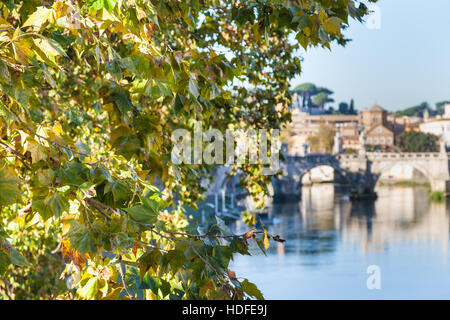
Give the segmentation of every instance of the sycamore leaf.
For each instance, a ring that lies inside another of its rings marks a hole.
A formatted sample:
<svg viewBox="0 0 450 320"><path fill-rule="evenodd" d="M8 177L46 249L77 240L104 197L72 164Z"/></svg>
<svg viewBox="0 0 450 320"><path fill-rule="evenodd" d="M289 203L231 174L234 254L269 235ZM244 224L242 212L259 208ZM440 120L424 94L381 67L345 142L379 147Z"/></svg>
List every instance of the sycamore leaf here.
<svg viewBox="0 0 450 320"><path fill-rule="evenodd" d="M266 252L264 243L262 239L258 238L255 239L255 240L257 244L260 249L264 254L265 255L267 255Z"/></svg>
<svg viewBox="0 0 450 320"><path fill-rule="evenodd" d="M261 292L257 287L256 285L250 282L246 279L245 279L241 282L241 286L245 293L246 293L249 295L254 297L259 300L264 300L264 298Z"/></svg>
<svg viewBox="0 0 450 320"><path fill-rule="evenodd" d="M328 33L335 34L339 34L340 32L341 25L342 21L340 18L336 17L331 17L331 18L326 20L323 25L323 27Z"/></svg>
<svg viewBox="0 0 450 320"><path fill-rule="evenodd" d="M27 259L17 251L11 248L10 251L9 257L12 264L20 267L27 266L31 266Z"/></svg>
<svg viewBox="0 0 450 320"><path fill-rule="evenodd" d="M29 151L31 155L32 163L36 163L40 161L41 160L45 160L47 159L46 148L40 144L33 140L29 140L25 143L24 147L25 151Z"/></svg>
<svg viewBox="0 0 450 320"><path fill-rule="evenodd" d="M286 240L279 237L281 236L277 235L275 236L274 236L271 238L275 241L282 243L284 243Z"/></svg>
<svg viewBox="0 0 450 320"><path fill-rule="evenodd" d="M152 276L148 274L146 274L142 280L139 289L150 289L155 295L159 295L159 291L161 291L161 295L164 297L168 295L170 292L170 283L163 279Z"/></svg>
<svg viewBox="0 0 450 320"><path fill-rule="evenodd" d="M194 79L190 78L189 81L189 91L195 99L197 99L199 95L198 87L196 81Z"/></svg>
<svg viewBox="0 0 450 320"><path fill-rule="evenodd" d="M90 278L84 286L77 290L77 294L86 299L91 299L94 297L98 290L98 278Z"/></svg>
<svg viewBox="0 0 450 320"><path fill-rule="evenodd" d="M256 228L253 228L253 229L247 232L243 235L244 240L246 240L252 237L253 237L253 235L256 230Z"/></svg>
<svg viewBox="0 0 450 320"><path fill-rule="evenodd" d="M0 79L5 79L5 80L10 78L10 73L7 65L3 63L0 60Z"/></svg>
<svg viewBox="0 0 450 320"><path fill-rule="evenodd" d="M0 17L0 29L5 29L10 28L12 27L10 23L6 20L4 18Z"/></svg>
<svg viewBox="0 0 450 320"><path fill-rule="evenodd" d="M299 41L299 42L306 51L308 47L310 43L310 42L309 38L302 32L301 31L297 33L296 40Z"/></svg>
<svg viewBox="0 0 450 320"><path fill-rule="evenodd" d="M58 192L53 192L43 199L33 199L32 207L39 212L43 219L46 220L53 216L60 217L62 213L69 210L69 206L68 199L66 198Z"/></svg>
<svg viewBox="0 0 450 320"><path fill-rule="evenodd" d="M122 209L125 211L130 214L131 218L136 221L139 222L148 224L152 224L156 221L157 217L157 212L154 210L142 205L138 205L133 207Z"/></svg>
<svg viewBox="0 0 450 320"><path fill-rule="evenodd" d="M7 253L0 251L0 275L2 275L8 268L11 263L9 255Z"/></svg>
<svg viewBox="0 0 450 320"><path fill-rule="evenodd" d="M78 222L72 221L71 224L71 228L69 232L70 243L72 248L79 252L84 254L96 252L96 249L93 236L88 228L79 224Z"/></svg>
<svg viewBox="0 0 450 320"><path fill-rule="evenodd" d="M234 271L230 270L226 270L227 273L229 278L231 279L229 280L237 280L236 273Z"/></svg>
<svg viewBox="0 0 450 320"><path fill-rule="evenodd" d="M263 241L264 247L266 251L269 248L270 244L270 239L268 235L267 229L266 229L264 224L261 220L260 222L261 224L264 232Z"/></svg>
<svg viewBox="0 0 450 320"><path fill-rule="evenodd" d="M61 55L65 55L64 49L60 46L58 42L52 39L44 38L34 38L33 41L34 43L42 52L44 56L40 55L43 60L48 59L52 61L53 62L55 62L55 57ZM38 53L39 55L39 50Z"/></svg>
<svg viewBox="0 0 450 320"><path fill-rule="evenodd" d="M52 87L52 88L56 88L57 87L57 83L56 83L47 67L46 68L45 64L42 64L42 69L44 73L44 76L45 78Z"/></svg>
<svg viewBox="0 0 450 320"><path fill-rule="evenodd" d="M17 178L13 171L7 168L2 168L0 171L0 204L11 204L12 201L17 198L20 192L18 185L19 183Z"/></svg>
<svg viewBox="0 0 450 320"><path fill-rule="evenodd" d="M53 11L44 7L38 7L38 9L32 14L31 14L22 26L23 27L33 26L39 28L45 23L48 21L50 16Z"/></svg>
<svg viewBox="0 0 450 320"><path fill-rule="evenodd" d="M161 202L157 193L156 193L149 197L140 197L141 200L144 206L149 209L153 211L156 215L159 213Z"/></svg>
<svg viewBox="0 0 450 320"><path fill-rule="evenodd" d="M88 0L87 3L90 10L98 10L105 9L109 12L111 13L116 5L117 4L117 0Z"/></svg>

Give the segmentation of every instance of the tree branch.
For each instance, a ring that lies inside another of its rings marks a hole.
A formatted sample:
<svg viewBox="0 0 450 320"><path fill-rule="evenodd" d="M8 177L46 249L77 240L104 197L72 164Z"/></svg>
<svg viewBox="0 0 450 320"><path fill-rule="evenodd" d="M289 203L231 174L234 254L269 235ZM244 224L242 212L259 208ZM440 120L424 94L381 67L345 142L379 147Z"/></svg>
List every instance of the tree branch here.
<svg viewBox="0 0 450 320"><path fill-rule="evenodd" d="M65 149L77 154L87 157L89 157L89 155L75 150L71 148L61 144L48 138L42 136L38 134L32 130L28 128L26 128L29 132L41 139L45 140L58 147L61 148Z"/></svg>

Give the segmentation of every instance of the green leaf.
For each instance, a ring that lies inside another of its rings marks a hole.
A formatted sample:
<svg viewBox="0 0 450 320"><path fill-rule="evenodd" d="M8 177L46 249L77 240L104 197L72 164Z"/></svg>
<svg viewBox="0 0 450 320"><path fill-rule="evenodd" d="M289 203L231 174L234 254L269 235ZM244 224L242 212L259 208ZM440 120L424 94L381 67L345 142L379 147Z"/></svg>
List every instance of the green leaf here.
<svg viewBox="0 0 450 320"><path fill-rule="evenodd" d="M10 77L10 73L7 65L0 61L0 79L2 79L2 81L9 81Z"/></svg>
<svg viewBox="0 0 450 320"><path fill-rule="evenodd" d="M0 251L0 275L2 275L8 268L11 263L9 255L4 252Z"/></svg>
<svg viewBox="0 0 450 320"><path fill-rule="evenodd" d="M299 42L306 51L310 43L310 39L302 32L298 32L296 36L296 40L299 41Z"/></svg>
<svg viewBox="0 0 450 320"><path fill-rule="evenodd" d="M261 292L257 287L256 285L250 282L246 279L245 279L241 282L241 286L244 292L251 296L252 296L259 300L264 300L264 298Z"/></svg>
<svg viewBox="0 0 450 320"><path fill-rule="evenodd" d="M153 250L145 253L140 256L138 260L139 264L140 277L142 278L149 268L158 266L159 260L161 257L161 253L159 250L155 249Z"/></svg>
<svg viewBox="0 0 450 320"><path fill-rule="evenodd" d="M77 290L77 294L86 299L91 299L94 297L98 290L98 278L95 277L88 280L86 284L84 286Z"/></svg>
<svg viewBox="0 0 450 320"><path fill-rule="evenodd" d="M117 0L88 0L87 2L89 10L98 10L105 9L110 13L112 12L117 3Z"/></svg>
<svg viewBox="0 0 450 320"><path fill-rule="evenodd" d="M264 243L262 239L256 238L255 240L257 244L260 249L264 254L265 255L267 255L266 252Z"/></svg>
<svg viewBox="0 0 450 320"><path fill-rule="evenodd" d="M23 256L17 251L11 248L10 251L9 257L11 263L17 266L22 266L20 267L27 266L31 266L31 265L24 256Z"/></svg>
<svg viewBox="0 0 450 320"><path fill-rule="evenodd" d="M329 41L329 37L327 33L328 32L325 32L320 26L319 31L319 38L323 43L327 43Z"/></svg>
<svg viewBox="0 0 450 320"><path fill-rule="evenodd" d="M158 214L154 210L142 205L138 205L130 208L124 208L123 210L130 214L131 218L136 221L139 222L148 224L152 224L156 221Z"/></svg>
<svg viewBox="0 0 450 320"><path fill-rule="evenodd" d="M17 198L20 192L18 187L19 181L13 171L7 168L2 168L0 171L0 205L7 205L11 204L13 200Z"/></svg>
<svg viewBox="0 0 450 320"><path fill-rule="evenodd" d="M33 199L32 203L32 207L38 211L45 220L46 220L53 216L60 217L63 212L69 210L69 203L66 197L62 195L58 192L53 192L48 195L45 199L40 198L36 199Z"/></svg>
<svg viewBox="0 0 450 320"><path fill-rule="evenodd" d="M140 282L139 271L136 267L130 266L126 266L125 278L125 282L129 291L133 297L137 297L137 299L142 300L144 297L144 293L142 289L140 289L141 284ZM122 297L128 296L124 289L121 294ZM119 282L122 283L122 282L119 276Z"/></svg>
<svg viewBox="0 0 450 320"><path fill-rule="evenodd" d="M241 254L244 255L250 255L250 253L248 249L248 245L246 243L242 238L234 237L230 244L230 249L232 252L236 252Z"/></svg>
<svg viewBox="0 0 450 320"><path fill-rule="evenodd" d="M93 253L97 252L94 240L95 239L88 228L82 225L75 221L72 220L70 228L69 235L71 246L76 250L81 253Z"/></svg>
<svg viewBox="0 0 450 320"><path fill-rule="evenodd" d="M111 91L110 96L110 100L115 103L116 106L121 113L125 115L127 112L133 109L133 105L126 95L126 91L119 87L116 87Z"/></svg>
<svg viewBox="0 0 450 320"><path fill-rule="evenodd" d="M140 285L140 289L149 289L156 295L160 295L159 291L161 292L161 296L164 298L166 296L170 293L171 286L169 282L163 279L146 274L142 280L142 281Z"/></svg>
<svg viewBox="0 0 450 320"><path fill-rule="evenodd" d="M190 78L189 81L189 91L194 98L197 99L199 95L199 92L198 87L196 81L192 78Z"/></svg>
<svg viewBox="0 0 450 320"><path fill-rule="evenodd" d="M339 34L340 32L341 25L342 21L340 18L336 17L331 17L331 18L325 21L323 25L324 29L329 33L334 34Z"/></svg>
<svg viewBox="0 0 450 320"><path fill-rule="evenodd" d="M149 209L153 211L156 215L159 213L161 204L161 201L158 194L156 194L156 193L149 197L140 197L141 200L144 206Z"/></svg>
<svg viewBox="0 0 450 320"><path fill-rule="evenodd" d="M85 174L87 174L88 170L81 164L78 162L72 161L65 164L64 168L60 169L60 172L62 180L65 184L79 186L83 184L87 180L83 179Z"/></svg>

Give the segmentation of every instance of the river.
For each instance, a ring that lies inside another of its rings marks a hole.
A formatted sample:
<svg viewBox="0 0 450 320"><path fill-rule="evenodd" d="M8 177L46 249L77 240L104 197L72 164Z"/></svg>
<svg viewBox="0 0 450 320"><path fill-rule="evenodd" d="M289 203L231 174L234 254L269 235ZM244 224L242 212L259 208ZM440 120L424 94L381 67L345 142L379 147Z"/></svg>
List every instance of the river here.
<svg viewBox="0 0 450 320"><path fill-rule="evenodd" d="M266 257L255 248L251 248L252 256L237 256L230 267L241 278L246 278L258 285L266 299L450 299L449 215L450 207L448 203L429 203L426 188L400 187L378 187L378 200L353 204L331 184L320 184L303 188L301 200L297 203L288 203L274 206L270 213L272 222L267 226L269 233L286 239L285 243L271 243ZM232 226L236 232L244 232L248 229L240 220Z"/></svg>

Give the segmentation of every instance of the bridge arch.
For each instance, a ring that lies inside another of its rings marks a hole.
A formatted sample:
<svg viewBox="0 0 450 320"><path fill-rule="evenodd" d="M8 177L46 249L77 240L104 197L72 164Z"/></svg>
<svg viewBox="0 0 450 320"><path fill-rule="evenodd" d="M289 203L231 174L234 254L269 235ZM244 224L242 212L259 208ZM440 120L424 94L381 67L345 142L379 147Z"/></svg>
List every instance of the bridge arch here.
<svg viewBox="0 0 450 320"><path fill-rule="evenodd" d="M301 189L301 185L304 184L303 178L304 178L306 174L310 173L313 170L317 168L322 167L332 168L333 170L334 177L333 178L333 182L337 181L336 180L336 173L345 183L346 184L351 184L351 182L348 176L346 171L342 169L339 165L335 165L330 163L326 163L320 164L320 163L313 166L311 166L302 171L301 172L299 178L299 182L298 180L299 185L297 189Z"/></svg>
<svg viewBox="0 0 450 320"><path fill-rule="evenodd" d="M418 172L424 177L431 186L432 180L432 173L427 170L425 166L416 164L417 163L405 161L399 162L385 161L387 162L378 162L373 164L371 168L371 172L374 179L373 186L375 187L380 180L384 173L389 172L395 167L398 166L409 167Z"/></svg>
<svg viewBox="0 0 450 320"><path fill-rule="evenodd" d="M272 179L275 196L283 198L291 198L298 199L301 195L301 188L303 175L310 170L318 166L325 165L333 167L336 173L340 173L349 183L353 192L362 195L370 195L374 193L374 188L382 173L392 169L396 165L406 165L421 173L429 181L432 192L443 192L450 195L450 153L393 153L361 152L354 154L347 154L343 153L334 155L328 154L310 154L303 157L297 156L285 156L286 161L280 163L280 167L282 174Z"/></svg>

